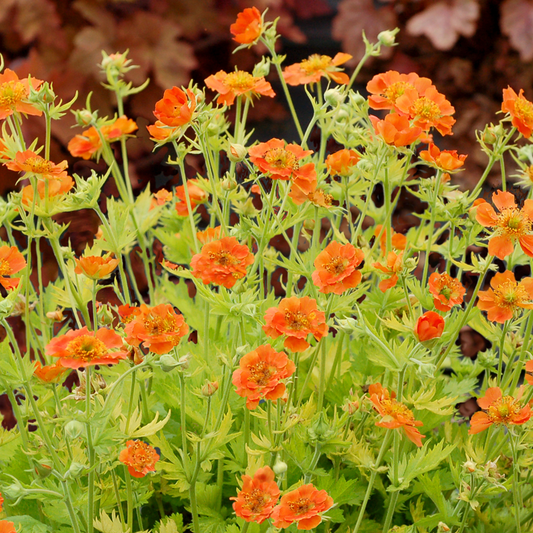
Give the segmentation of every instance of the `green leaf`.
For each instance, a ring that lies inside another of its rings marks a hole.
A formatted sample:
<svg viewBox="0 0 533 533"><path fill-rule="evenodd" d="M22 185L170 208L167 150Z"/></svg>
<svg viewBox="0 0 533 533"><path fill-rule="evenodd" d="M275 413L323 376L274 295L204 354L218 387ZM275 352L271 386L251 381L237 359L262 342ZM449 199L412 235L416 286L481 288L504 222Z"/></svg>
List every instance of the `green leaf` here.
<svg viewBox="0 0 533 533"><path fill-rule="evenodd" d="M120 518L114 510L113 511L111 517L102 509L100 512L100 519L94 519L93 526L99 531L103 533L127 533L131 530L128 527L125 532L124 532Z"/></svg>
<svg viewBox="0 0 533 533"><path fill-rule="evenodd" d="M9 521L13 522L16 530L26 533L51 533L52 529L48 526L30 516L26 515L20 516L10 516Z"/></svg>
<svg viewBox="0 0 533 533"><path fill-rule="evenodd" d="M400 484L399 486L391 485L387 490L392 492L406 489L415 478L434 469L455 449L456 445L451 445L444 447L444 441L441 441L430 450L428 443L409 456L409 458L405 457L401 460L398 469L398 477ZM389 478L393 474L389 473Z"/></svg>

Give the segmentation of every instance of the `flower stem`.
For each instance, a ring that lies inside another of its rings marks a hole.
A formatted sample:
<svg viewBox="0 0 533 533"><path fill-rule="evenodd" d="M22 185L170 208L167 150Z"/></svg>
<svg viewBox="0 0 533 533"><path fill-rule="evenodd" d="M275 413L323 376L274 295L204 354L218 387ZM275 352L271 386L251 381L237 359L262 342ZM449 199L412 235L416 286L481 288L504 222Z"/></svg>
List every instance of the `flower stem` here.
<svg viewBox="0 0 533 533"><path fill-rule="evenodd" d="M363 520L365 511L372 492L375 481L377 474L377 470L381 464L384 456L389 447L390 441L392 437L392 432L388 431L383 441L371 474L370 479L368 483L366 492L361 506L356 524L352 533L358 533L360 527Z"/></svg>

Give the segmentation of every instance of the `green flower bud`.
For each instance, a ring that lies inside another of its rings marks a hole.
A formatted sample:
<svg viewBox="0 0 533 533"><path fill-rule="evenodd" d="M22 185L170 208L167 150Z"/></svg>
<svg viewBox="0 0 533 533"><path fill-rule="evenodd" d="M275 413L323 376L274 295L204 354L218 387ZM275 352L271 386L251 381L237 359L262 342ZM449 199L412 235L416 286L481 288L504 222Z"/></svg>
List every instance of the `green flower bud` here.
<svg viewBox="0 0 533 533"><path fill-rule="evenodd" d="M247 155L247 151L246 147L241 144L233 143L229 145L229 150L227 150L227 154L230 161L235 162L239 162L243 160Z"/></svg>
<svg viewBox="0 0 533 533"><path fill-rule="evenodd" d="M253 76L256 77L267 77L270 72L270 59L265 57L263 57L259 63L255 65L255 66L253 70Z"/></svg>
<svg viewBox="0 0 533 533"><path fill-rule="evenodd" d="M82 435L85 430L85 425L81 422L77 420L71 420L64 426L65 433L68 439L75 439Z"/></svg>
<svg viewBox="0 0 533 533"><path fill-rule="evenodd" d="M287 471L288 467L286 463L278 458L277 458L273 468L274 473L279 476L279 475L283 474Z"/></svg>
<svg viewBox="0 0 533 533"><path fill-rule="evenodd" d="M331 106L335 107L340 104L344 101L345 97L342 91L337 88L333 89L329 89L325 91L324 96L325 101Z"/></svg>
<svg viewBox="0 0 533 533"><path fill-rule="evenodd" d="M202 388L201 387L201 392L203 396L207 398L212 396L218 390L219 386L218 382L217 381L209 382L207 379L206 382Z"/></svg>
<svg viewBox="0 0 533 533"><path fill-rule="evenodd" d="M161 368L164 372L170 372L176 368L180 366L180 362L175 359L172 355L168 354L165 354L161 356L159 360L159 364Z"/></svg>
<svg viewBox="0 0 533 533"><path fill-rule="evenodd" d="M394 30L388 30L380 32L377 37L379 43L384 46L388 47L392 47L396 44L395 40L395 36L398 31L398 29Z"/></svg>
<svg viewBox="0 0 533 533"><path fill-rule="evenodd" d="M86 469L85 465L82 464L77 462L72 462L72 463L65 475L66 478L75 479L79 477Z"/></svg>

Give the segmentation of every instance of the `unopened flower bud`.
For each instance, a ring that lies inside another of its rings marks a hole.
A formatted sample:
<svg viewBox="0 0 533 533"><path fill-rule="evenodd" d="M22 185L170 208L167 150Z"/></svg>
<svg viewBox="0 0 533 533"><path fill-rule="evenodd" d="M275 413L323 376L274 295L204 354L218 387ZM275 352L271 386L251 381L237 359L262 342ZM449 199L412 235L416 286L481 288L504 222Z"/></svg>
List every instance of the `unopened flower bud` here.
<svg viewBox="0 0 533 533"><path fill-rule="evenodd" d="M351 401L347 401L342 407L343 411L347 412L349 415L353 415L359 408L359 403L356 399Z"/></svg>
<svg viewBox="0 0 533 533"><path fill-rule="evenodd" d="M52 468L51 464L47 464L48 461L44 460L35 464L35 471L38 476L43 479L48 477L51 473L52 472Z"/></svg>
<svg viewBox="0 0 533 533"><path fill-rule="evenodd" d="M180 358L179 361L180 365L183 370L187 370L189 368L190 362L191 357L192 357L190 353L188 353Z"/></svg>
<svg viewBox="0 0 533 533"><path fill-rule="evenodd" d="M21 484L18 480L14 480L14 483L3 489L2 494L4 496L10 500L18 500L26 495L28 492Z"/></svg>
<svg viewBox="0 0 533 533"><path fill-rule="evenodd" d="M65 433L68 439L75 439L79 437L83 433L85 429L85 425L81 422L77 420L71 420L64 426Z"/></svg>
<svg viewBox="0 0 533 533"><path fill-rule="evenodd" d="M351 318L346 318L344 319L337 319L337 323L338 329L344 333L350 334L353 333L357 326L357 322L355 319Z"/></svg>
<svg viewBox="0 0 533 533"><path fill-rule="evenodd" d="M63 313L61 309L57 309L54 311L48 312L46 313L46 317L55 322L60 322L64 319Z"/></svg>
<svg viewBox="0 0 533 533"><path fill-rule="evenodd" d="M73 111L78 125L84 127L90 125L94 121L96 121L97 116L97 112L92 113L86 109L79 110Z"/></svg>
<svg viewBox="0 0 533 533"><path fill-rule="evenodd" d="M253 76L256 77L267 77L270 72L270 59L265 57L262 57L261 61L257 64L255 66L253 70Z"/></svg>
<svg viewBox="0 0 533 533"><path fill-rule="evenodd" d="M450 531L450 527L442 521L438 523L438 533L443 533L448 532Z"/></svg>
<svg viewBox="0 0 533 533"><path fill-rule="evenodd" d="M204 397L211 397L218 390L219 386L218 382L217 381L209 382L207 379L206 382L203 387L202 386L201 392Z"/></svg>
<svg viewBox="0 0 533 533"><path fill-rule="evenodd" d="M237 186L237 184L235 180L231 178L226 177L226 178L222 180L221 185L222 189L226 191L230 191L235 189Z"/></svg>
<svg viewBox="0 0 533 533"><path fill-rule="evenodd" d="M354 105L358 107L366 103L366 98L359 93L360 92L356 92L351 94L350 95L350 102Z"/></svg>
<svg viewBox="0 0 533 533"><path fill-rule="evenodd" d="M164 372L170 372L181 365L180 364L171 354L165 354L160 357L159 363L161 368Z"/></svg>
<svg viewBox="0 0 533 533"><path fill-rule="evenodd" d="M475 472L477 467L476 463L471 460L467 460L463 465L465 472L470 473L471 473Z"/></svg>
<svg viewBox="0 0 533 533"><path fill-rule="evenodd" d="M331 106L334 107L343 102L345 97L342 91L337 88L333 89L329 89L325 91L324 96L325 101Z"/></svg>
<svg viewBox="0 0 533 533"><path fill-rule="evenodd" d="M74 479L78 478L84 471L86 467L82 464L77 462L73 462L66 473L65 472L65 477L67 478Z"/></svg>
<svg viewBox="0 0 533 533"><path fill-rule="evenodd" d="M247 154L247 150L245 146L241 144L233 143L229 145L229 149L227 153L229 159L233 162L240 162L245 158Z"/></svg>
<svg viewBox="0 0 533 533"><path fill-rule="evenodd" d="M98 319L101 324L105 325L109 325L113 323L114 319L113 313L111 311L108 305L104 304L99 307L97 311Z"/></svg>
<svg viewBox="0 0 533 533"><path fill-rule="evenodd" d="M275 463L273 467L273 470L276 475L280 475L286 472L288 468L287 464L283 461L278 458Z"/></svg>
<svg viewBox="0 0 533 533"><path fill-rule="evenodd" d="M395 36L398 30L387 30L379 33L377 37L379 43L387 47L391 47L395 45Z"/></svg>
<svg viewBox="0 0 533 533"><path fill-rule="evenodd" d="M304 219L303 225L304 229L309 230L313 230L315 227L316 222L315 221L310 219L306 219L305 221Z"/></svg>

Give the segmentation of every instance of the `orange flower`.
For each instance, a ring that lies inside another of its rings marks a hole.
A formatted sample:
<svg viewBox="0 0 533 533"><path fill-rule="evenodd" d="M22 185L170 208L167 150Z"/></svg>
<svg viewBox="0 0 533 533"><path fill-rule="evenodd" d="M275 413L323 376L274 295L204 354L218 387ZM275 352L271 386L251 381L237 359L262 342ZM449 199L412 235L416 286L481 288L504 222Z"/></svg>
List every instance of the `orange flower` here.
<svg viewBox="0 0 533 533"><path fill-rule="evenodd" d="M233 40L241 44L252 44L259 38L263 30L263 25L260 11L255 7L245 9L237 15L237 19L235 23L230 26L230 31L234 36Z"/></svg>
<svg viewBox="0 0 533 533"><path fill-rule="evenodd" d="M67 147L72 156L81 158L88 160L102 148L102 140L96 128L92 126L88 129L72 138L69 142ZM134 121L124 116L121 116L111 124L102 127L100 131L103 138L108 142L113 142L139 129Z"/></svg>
<svg viewBox="0 0 533 533"><path fill-rule="evenodd" d="M86 326L79 330L71 330L59 337L52 339L46 347L45 352L47 355L59 358L59 362L63 367L75 369L94 365L115 364L127 357L127 352L123 351L110 351L111 349L123 347L123 342L121 337L115 332L105 328L100 328L96 333L91 331L90 332Z"/></svg>
<svg viewBox="0 0 533 533"><path fill-rule="evenodd" d="M299 530L310 530L318 526L322 520L320 513L324 512L331 508L334 503L332 499L325 490L318 490L311 483L300 487L282 496L279 504L274 509L271 516L275 528L286 528L296 522Z"/></svg>
<svg viewBox="0 0 533 533"><path fill-rule="evenodd" d="M526 362L525 367L526 375L525 373L525 378L528 383L528 384L533 385L533 360L530 360Z"/></svg>
<svg viewBox="0 0 533 533"><path fill-rule="evenodd" d="M34 107L28 100L30 92L30 82L27 77L21 80L15 72L7 68L0 75L0 119L5 119L16 111L28 115L42 116L42 112ZM44 82L35 78L31 78L31 85L35 90Z"/></svg>
<svg viewBox="0 0 533 533"><path fill-rule="evenodd" d="M391 244L393 248L400 250L405 250L407 242L407 238L402 234L397 233L391 228L392 233L391 240ZM379 224L375 226L374 236L377 237L381 232L380 242L380 246L382 254L385 254L386 250L387 238L387 227L382 231L383 225Z"/></svg>
<svg viewBox="0 0 533 533"><path fill-rule="evenodd" d="M493 193L492 201L501 213L497 214L491 205L484 201L479 203L476 209L476 220L483 226L496 228L494 236L489 241L488 253L502 260L514 251L514 243L517 239L525 255L533 257L533 200L526 199L522 210L517 207L514 196L510 192L498 191Z"/></svg>
<svg viewBox="0 0 533 533"><path fill-rule="evenodd" d="M331 176L338 175L343 177L347 177L351 175L353 169L360 159L359 154L354 150L343 149L327 156L325 164Z"/></svg>
<svg viewBox="0 0 533 533"><path fill-rule="evenodd" d="M160 457L154 448L145 442L137 440L133 441L131 440L126 443L127 448L123 449L120 453L119 457L119 461L126 465L130 474L134 477L139 478L145 477L147 473L155 471L155 465Z"/></svg>
<svg viewBox="0 0 533 533"><path fill-rule="evenodd" d="M380 120L376 117L372 115L369 117L373 125L375 132L380 135L387 144L399 147L407 146L417 141L422 133L422 128L416 126L412 127L408 118L402 115L395 113L391 113L386 116L384 120Z"/></svg>
<svg viewBox="0 0 533 533"><path fill-rule="evenodd" d="M444 330L445 324L444 318L434 311L426 311L418 320L415 330L415 334L419 341L422 342L441 337Z"/></svg>
<svg viewBox="0 0 533 533"><path fill-rule="evenodd" d="M232 237L224 237L222 239L205 244L202 248L200 253L194 255L191 261L192 272L193 276L201 279L204 284L213 283L217 285L222 285L227 288L233 287L237 281L245 276L247 267L254 262L254 257L247 246L239 244L236 238Z"/></svg>
<svg viewBox="0 0 533 533"><path fill-rule="evenodd" d="M427 78L419 77L417 73L401 74L395 71L388 71L388 72L376 75L368 83L366 89L370 94L368 98L369 106L373 109L387 109L399 111L396 107L396 100L407 93L411 99L416 99L420 95L425 93L426 89L433 86L431 80Z"/></svg>
<svg viewBox="0 0 533 533"><path fill-rule="evenodd" d="M157 205L163 205L168 202L172 201L172 192L167 190L168 189L162 189L158 191L153 195L157 203Z"/></svg>
<svg viewBox="0 0 533 533"><path fill-rule="evenodd" d="M0 533L16 533L16 531L14 523L10 521L5 520L1 520L0 523Z"/></svg>
<svg viewBox="0 0 533 533"><path fill-rule="evenodd" d="M206 201L209 195L202 189L196 185L199 181L192 179L187 181L190 202L191 204L191 208L194 210L196 206ZM179 200L176 204L176 210L179 216L188 216L188 211L185 191L185 187L182 185L176 188L175 192L176 196Z"/></svg>
<svg viewBox="0 0 533 533"><path fill-rule="evenodd" d="M403 251L397 254L393 250L387 254L387 262L385 267L380 263L374 262L373 267L378 269L391 276L387 279L383 280L379 283L379 288L382 292L386 292L389 289L395 286L398 280L398 272L401 272L403 268Z"/></svg>
<svg viewBox="0 0 533 533"><path fill-rule="evenodd" d="M126 342L135 347L139 346L142 342L144 347L148 349L153 353L161 355L169 353L174 347L178 345L182 337L188 333L189 328L181 314L176 313L170 304L161 304L154 307L149 307L145 304L141 304L140 309L140 313L131 321L126 326L125 330L126 338Z"/></svg>
<svg viewBox="0 0 533 533"><path fill-rule="evenodd" d="M395 400L395 392L390 392L379 383L377 383L369 386L370 399L373 404L375 409L382 417L381 421L376 422L376 426L392 429L396 429L403 428L406 435L415 445L422 448L422 438L426 438L415 428L422 426L422 422L415 420L413 413L402 403Z"/></svg>
<svg viewBox="0 0 533 533"><path fill-rule="evenodd" d="M145 126L149 132L151 139L157 142L167 140L175 134L179 132L179 127L174 127L176 128L166 126L164 123L158 120L153 125Z"/></svg>
<svg viewBox="0 0 533 533"><path fill-rule="evenodd" d="M436 167L436 168L450 172L463 166L467 155L458 155L456 150L451 151L447 150L440 150L437 146L432 143L430 143L427 150L420 151L420 158Z"/></svg>
<svg viewBox="0 0 533 533"><path fill-rule="evenodd" d="M163 98L156 103L154 114L159 121L164 125L174 127L183 126L191 121L196 107L196 98L193 92L189 89L183 90L175 86L172 89L164 91Z"/></svg>
<svg viewBox="0 0 533 533"><path fill-rule="evenodd" d="M49 198L65 195L74 187L74 182L71 177L65 174L57 179L38 181L37 186L37 190L40 200L44 200L47 192ZM32 185L28 185L22 188L22 203L26 208L30 208L34 200L34 189ZM47 189L46 184L48 184L48 192Z"/></svg>
<svg viewBox="0 0 533 533"><path fill-rule="evenodd" d="M130 306L130 304L126 304L118 306L118 313L120 317L123 324L126 324L130 322L137 316L141 314L140 308L135 306Z"/></svg>
<svg viewBox="0 0 533 533"><path fill-rule="evenodd" d="M102 279L108 276L119 264L119 260L113 257L113 254L107 254L103 257L95 256L86 256L79 259L75 258L76 266L74 270L76 274L83 274L91 279L96 280Z"/></svg>
<svg viewBox="0 0 533 533"><path fill-rule="evenodd" d="M463 297L466 291L458 279L452 278L449 274L434 272L429 278L428 284L430 293L433 295L435 308L441 311L448 311L455 305L460 305L463 301Z"/></svg>
<svg viewBox="0 0 533 533"><path fill-rule="evenodd" d="M80 157L86 160L90 159L95 154L99 151L102 145L101 140L95 127L90 127L90 128L72 138L69 142L67 148L71 155L75 157Z"/></svg>
<svg viewBox="0 0 533 533"><path fill-rule="evenodd" d="M451 129L456 120L451 116L456 111L443 94L439 93L434 86L429 86L424 93L414 98L414 94L410 92L406 92L396 100L396 106L398 110L408 116L412 121L413 126L419 127L426 132L433 127L442 135L452 135Z"/></svg>
<svg viewBox="0 0 533 533"><path fill-rule="evenodd" d="M55 364L51 365L42 366L41 361L35 361L34 375L38 377L42 381L46 383L56 383L60 382L62 377L69 369L64 366L58 360Z"/></svg>
<svg viewBox="0 0 533 533"><path fill-rule="evenodd" d="M512 124L524 137L529 138L533 131L533 103L527 100L523 95L523 89L520 89L518 96L515 92L509 85L508 88L503 90L503 100L501 110L506 113L510 113L512 120Z"/></svg>
<svg viewBox="0 0 533 533"><path fill-rule="evenodd" d="M323 189L318 189L308 194L307 198L310 202L319 207L323 207L328 208L332 206L333 197L331 194L327 194Z"/></svg>
<svg viewBox="0 0 533 533"><path fill-rule="evenodd" d="M362 276L360 271L355 269L364 261L364 254L362 250L356 248L351 244L341 245L337 242L333 241L318 255L314 262L315 270L312 275L312 279L315 286L319 287L319 292L326 294L332 293L340 295L347 290L355 287L360 283Z"/></svg>
<svg viewBox="0 0 533 533"><path fill-rule="evenodd" d="M314 164L310 163L300 166L300 160L313 153L311 150L304 150L301 146L294 144L285 144L285 141L275 138L265 143L261 143L249 149L250 160L263 174L267 175L272 179L278 179L286 181L293 179L300 179L299 183L303 185L303 182L311 183L316 180L316 172Z"/></svg>
<svg viewBox="0 0 533 533"><path fill-rule="evenodd" d="M270 517L271 513L279 498L280 491L275 481L275 474L269 466L258 469L254 475L253 479L248 475L242 475L243 484L242 488L238 493L237 497L231 497L230 499L235 501L233 508L237 516L244 519L247 522L256 522L260 524Z"/></svg>
<svg viewBox="0 0 533 533"><path fill-rule="evenodd" d="M279 381L289 377L295 372L295 365L284 352L276 352L269 344L258 347L244 356L239 363L240 368L234 372L232 382L237 388L236 392L239 396L247 398L246 405L248 409L255 409L262 399L274 400L282 397L286 389L284 384Z"/></svg>
<svg viewBox="0 0 533 533"><path fill-rule="evenodd" d="M4 245L0 247L0 284L7 289L12 289L17 288L21 278L13 278L7 277L20 271L26 266L26 262L23 256L15 246Z"/></svg>
<svg viewBox="0 0 533 533"><path fill-rule="evenodd" d="M221 226L217 226L214 228L207 228L206 230L197 232L197 238L200 243L205 244L222 238L222 230Z"/></svg>
<svg viewBox="0 0 533 533"><path fill-rule="evenodd" d="M514 313L518 308L533 309L533 278L524 278L520 282L516 282L513 272L509 271L502 273L496 273L489 283L491 287L486 291L479 291L477 307L482 310L487 312L488 320L503 323L512 318Z"/></svg>
<svg viewBox="0 0 533 533"><path fill-rule="evenodd" d="M325 321L325 316L324 312L318 310L316 302L317 301L304 295L302 298L294 297L282 299L278 307L272 307L267 310L265 316L266 323L263 329L267 336L275 339L282 335L287 335L283 345L288 349L294 352L301 352L307 349L311 345L306 341L307 335L312 334L317 341L328 334L328 327Z"/></svg>
<svg viewBox="0 0 533 533"><path fill-rule="evenodd" d="M39 179L62 178L67 176L66 171L68 164L66 160L56 165L52 162L45 159L30 150L22 152L17 152L14 160L5 163L5 166L11 170L19 172L23 172L33 174Z"/></svg>
<svg viewBox="0 0 533 533"><path fill-rule="evenodd" d="M3 510L3 505L4 499L1 494L0 492L0 512L4 511Z"/></svg>
<svg viewBox="0 0 533 533"><path fill-rule="evenodd" d="M490 387L486 392L484 397L478 398L477 402L483 411L478 411L472 416L469 434L476 434L485 430L494 424L499 425L520 425L525 423L531 418L531 411L528 403L524 406L516 399L510 396L503 396L500 387Z"/></svg>
<svg viewBox="0 0 533 533"><path fill-rule="evenodd" d="M255 77L244 71L237 70L228 74L227 72L220 71L204 80L207 87L219 93L217 103L224 105L231 106L237 96L244 96L251 99L254 96L260 95L274 97L275 94L270 84L262 77Z"/></svg>
<svg viewBox="0 0 533 533"><path fill-rule="evenodd" d="M283 76L287 84L294 86L313 83L318 83L321 77L325 77L333 80L339 84L348 84L350 79L347 74L339 71L338 66L350 60L353 57L349 54L338 52L334 58L325 55L313 54L307 59L287 67L283 72Z"/></svg>

